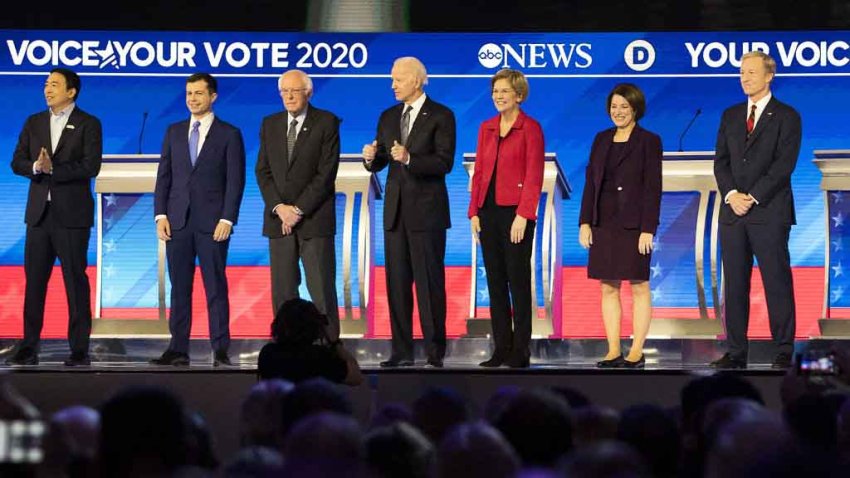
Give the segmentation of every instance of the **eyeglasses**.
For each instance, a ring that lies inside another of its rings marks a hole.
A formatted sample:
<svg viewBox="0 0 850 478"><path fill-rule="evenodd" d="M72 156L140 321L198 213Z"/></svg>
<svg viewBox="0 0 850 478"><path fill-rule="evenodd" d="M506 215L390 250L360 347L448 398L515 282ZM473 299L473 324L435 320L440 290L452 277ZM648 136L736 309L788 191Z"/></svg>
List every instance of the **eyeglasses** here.
<svg viewBox="0 0 850 478"><path fill-rule="evenodd" d="M298 95L303 94L308 90L305 88L284 88L279 90L281 95L291 95L289 94Z"/></svg>
<svg viewBox="0 0 850 478"><path fill-rule="evenodd" d="M504 89L493 89L491 94L496 95L500 94L504 95L508 95L515 92L515 90L513 89L508 88Z"/></svg>

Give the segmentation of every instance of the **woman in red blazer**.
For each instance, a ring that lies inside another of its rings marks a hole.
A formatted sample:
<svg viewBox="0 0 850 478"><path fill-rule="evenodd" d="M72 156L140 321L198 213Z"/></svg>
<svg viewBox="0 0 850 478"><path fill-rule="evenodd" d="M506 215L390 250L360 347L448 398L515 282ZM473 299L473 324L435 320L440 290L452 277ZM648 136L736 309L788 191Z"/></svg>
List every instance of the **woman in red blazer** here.
<svg viewBox="0 0 850 478"><path fill-rule="evenodd" d="M630 84L620 84L613 89L607 100L608 113L615 126L597 134L591 150L581 208L579 240L582 246L589 249L588 277L600 280L602 296L601 310L608 343L608 353L597 365L603 368L616 367L643 368L646 362L642 349L649 327L651 316L651 296L649 284L650 262L653 240L659 221L662 171L662 148L659 136L640 127L637 122L645 113L645 98L640 89ZM633 301L633 342L627 358L620 352L620 322L621 318L620 287L622 279L630 281Z"/></svg>
<svg viewBox="0 0 850 478"><path fill-rule="evenodd" d="M481 245L489 290L491 318L495 347L492 357L479 365L486 367L497 367L503 364L517 368L529 366L530 351L532 298L531 293L531 262L535 223L541 191L544 166L544 137L539 123L521 111L520 105L528 96L528 82L522 73L516 70L502 69L491 78L492 96L498 115L482 123L479 131L470 203L468 212L474 237Z"/></svg>

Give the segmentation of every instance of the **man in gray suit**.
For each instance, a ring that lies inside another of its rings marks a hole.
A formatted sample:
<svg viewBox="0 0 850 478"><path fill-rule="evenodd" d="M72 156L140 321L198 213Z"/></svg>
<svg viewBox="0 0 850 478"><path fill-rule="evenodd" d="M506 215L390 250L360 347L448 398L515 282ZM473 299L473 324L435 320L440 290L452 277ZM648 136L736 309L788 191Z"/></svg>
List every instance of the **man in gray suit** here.
<svg viewBox="0 0 850 478"><path fill-rule="evenodd" d="M304 266L308 291L312 300L322 314L328 318L327 333L331 340L338 339L340 329L337 300L334 238L336 230L335 182L339 161L339 119L330 112L314 107L309 101L313 93L312 81L305 72L290 69L279 78L278 86L285 110L263 118L260 136L260 148L255 173L265 205L263 225L263 233L269 240L273 306L276 313L284 302L299 297L298 288L301 282L299 257Z"/></svg>
<svg viewBox="0 0 850 478"><path fill-rule="evenodd" d="M720 236L725 282L725 322L729 349L723 357L711 363L714 368L745 368L747 364L750 285L754 256L758 261L765 291L772 337L777 349L772 367L781 369L790 366L795 334L795 305L788 243L791 226L796 223L791 182L801 144L801 119L796 110L773 97L769 88L776 71L776 62L766 53L755 51L743 55L740 81L748 100L726 110L723 114L717 139L714 173L723 202L720 213Z"/></svg>

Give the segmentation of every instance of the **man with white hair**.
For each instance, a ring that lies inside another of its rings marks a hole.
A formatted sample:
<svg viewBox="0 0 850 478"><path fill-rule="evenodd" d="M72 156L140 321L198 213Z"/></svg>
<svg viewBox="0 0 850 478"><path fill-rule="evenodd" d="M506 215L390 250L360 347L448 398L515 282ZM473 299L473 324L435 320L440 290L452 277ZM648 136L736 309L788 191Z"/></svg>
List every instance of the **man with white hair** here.
<svg viewBox="0 0 850 478"><path fill-rule="evenodd" d="M412 366L414 357L412 331L413 284L415 284L421 326L429 366L442 367L446 344L445 330L446 302L444 261L447 229L451 226L445 176L450 173L454 161L456 137L455 118L451 110L428 97L423 90L428 81L424 65L415 57L403 57L395 60L391 73L393 90L398 104L384 111L380 117L375 141L363 146L364 167L375 173L388 166L384 203L384 234L386 265L386 278L392 335L392 354L388 360L381 363L382 367Z"/></svg>
<svg viewBox="0 0 850 478"><path fill-rule="evenodd" d="M289 70L279 78L278 87L285 111L268 116L263 119L260 135L260 146L255 173L264 202L263 233L269 240L273 308L275 313L285 301L299 297L300 274L299 257L304 266L307 287L312 301L329 320L327 331L330 339L335 340L339 335L339 324L334 237L336 229L335 186L340 151L339 128L340 120L330 112L314 107L309 101L313 93L312 80L301 70Z"/></svg>

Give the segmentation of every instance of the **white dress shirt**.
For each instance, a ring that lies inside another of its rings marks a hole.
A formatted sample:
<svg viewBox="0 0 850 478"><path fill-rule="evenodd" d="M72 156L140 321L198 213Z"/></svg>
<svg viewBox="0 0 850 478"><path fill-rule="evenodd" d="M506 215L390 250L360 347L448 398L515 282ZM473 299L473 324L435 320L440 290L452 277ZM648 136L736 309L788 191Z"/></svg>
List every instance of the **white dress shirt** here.
<svg viewBox="0 0 850 478"><path fill-rule="evenodd" d="M52 158L63 132L67 125L70 115L75 107L75 103L73 102L57 113L50 110L50 136L51 144L50 157ZM34 162L33 167L33 174L52 174L52 171L42 171L38 169ZM51 201L51 194L48 189L47 202Z"/></svg>

